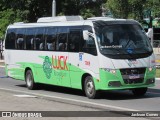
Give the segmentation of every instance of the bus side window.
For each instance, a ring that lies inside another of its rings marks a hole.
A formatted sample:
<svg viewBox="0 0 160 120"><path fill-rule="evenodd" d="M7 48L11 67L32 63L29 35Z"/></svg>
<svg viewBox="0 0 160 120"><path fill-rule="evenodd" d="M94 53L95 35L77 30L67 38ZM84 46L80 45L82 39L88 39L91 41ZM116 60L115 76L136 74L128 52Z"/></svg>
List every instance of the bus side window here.
<svg viewBox="0 0 160 120"><path fill-rule="evenodd" d="M70 30L69 37L69 51L72 52L79 52L80 40L81 42L82 37L82 33L80 29L76 29L74 30Z"/></svg>
<svg viewBox="0 0 160 120"><path fill-rule="evenodd" d="M60 35L59 33L58 40L58 50L61 51L66 51L67 49L67 33L61 33Z"/></svg>
<svg viewBox="0 0 160 120"><path fill-rule="evenodd" d="M16 34L16 49L20 49L23 50L24 48L24 44L25 44L24 40L25 36L25 29L17 29Z"/></svg>
<svg viewBox="0 0 160 120"><path fill-rule="evenodd" d="M42 28L37 28L36 34L34 39L33 40L33 45L34 43L33 47L34 45L34 50L44 50L44 43L45 45L44 36L44 30L46 29Z"/></svg>
<svg viewBox="0 0 160 120"><path fill-rule="evenodd" d="M88 40L84 40L84 42L83 46L82 51L93 55L97 55L97 52L95 42L93 37L89 35L89 39Z"/></svg>
<svg viewBox="0 0 160 120"><path fill-rule="evenodd" d="M34 44L34 50L43 50L43 43L42 40L39 37L34 38L33 40L34 40L33 43ZM42 44L42 45L41 44ZM40 46L41 45L41 46Z"/></svg>
<svg viewBox="0 0 160 120"><path fill-rule="evenodd" d="M34 28L27 28L26 33L26 38L25 36L26 40L26 49L29 50L33 50L33 40L35 35L36 29Z"/></svg>
<svg viewBox="0 0 160 120"><path fill-rule="evenodd" d="M56 49L56 40L57 42L56 38L57 36L56 35L57 29L55 28L47 28L45 36L45 50L51 51L55 51Z"/></svg>
<svg viewBox="0 0 160 120"><path fill-rule="evenodd" d="M67 51L68 49L68 27L59 27L57 30L57 40L56 49L59 51Z"/></svg>
<svg viewBox="0 0 160 120"><path fill-rule="evenodd" d="M16 42L17 44L17 49L23 49L24 47L24 39L22 35L18 37Z"/></svg>
<svg viewBox="0 0 160 120"><path fill-rule="evenodd" d="M8 28L7 33L5 44L5 48L8 49L15 49L16 39L16 34L15 33L16 29L9 29Z"/></svg>

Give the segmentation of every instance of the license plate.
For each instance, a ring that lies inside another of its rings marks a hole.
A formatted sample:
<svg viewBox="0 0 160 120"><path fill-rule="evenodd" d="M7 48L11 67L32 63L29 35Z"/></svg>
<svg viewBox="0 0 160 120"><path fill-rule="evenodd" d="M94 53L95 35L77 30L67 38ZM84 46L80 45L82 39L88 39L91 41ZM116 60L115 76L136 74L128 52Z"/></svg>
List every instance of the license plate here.
<svg viewBox="0 0 160 120"><path fill-rule="evenodd" d="M129 79L136 79L140 78L140 75L129 75Z"/></svg>

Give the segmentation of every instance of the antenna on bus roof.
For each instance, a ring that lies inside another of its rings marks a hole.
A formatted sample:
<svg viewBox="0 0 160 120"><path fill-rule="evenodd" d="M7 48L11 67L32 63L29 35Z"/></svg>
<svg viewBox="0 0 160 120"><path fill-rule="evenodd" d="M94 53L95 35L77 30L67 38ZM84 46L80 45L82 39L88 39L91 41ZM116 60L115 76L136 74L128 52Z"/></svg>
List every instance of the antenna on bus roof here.
<svg viewBox="0 0 160 120"><path fill-rule="evenodd" d="M80 16L57 16L55 17L43 17L38 19L37 22L38 23L42 23L55 22L69 21L76 21L85 20Z"/></svg>

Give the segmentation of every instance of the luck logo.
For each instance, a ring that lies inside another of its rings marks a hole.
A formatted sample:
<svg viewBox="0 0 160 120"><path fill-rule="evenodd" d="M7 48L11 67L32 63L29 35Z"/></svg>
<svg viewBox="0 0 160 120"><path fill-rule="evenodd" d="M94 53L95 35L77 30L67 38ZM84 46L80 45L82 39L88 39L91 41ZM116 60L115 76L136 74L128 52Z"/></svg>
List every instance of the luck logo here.
<svg viewBox="0 0 160 120"><path fill-rule="evenodd" d="M46 56L43 63L43 70L47 78L50 79L51 77L52 69L52 65L51 61L50 61L48 56Z"/></svg>

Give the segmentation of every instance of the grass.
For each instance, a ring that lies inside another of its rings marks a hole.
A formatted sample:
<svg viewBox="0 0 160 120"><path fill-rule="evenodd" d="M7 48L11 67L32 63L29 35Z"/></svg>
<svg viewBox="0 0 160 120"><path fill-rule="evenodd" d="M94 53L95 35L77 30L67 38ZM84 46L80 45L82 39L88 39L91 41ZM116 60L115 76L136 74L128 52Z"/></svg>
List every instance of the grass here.
<svg viewBox="0 0 160 120"><path fill-rule="evenodd" d="M156 69L156 77L159 78L160 78L160 69Z"/></svg>

